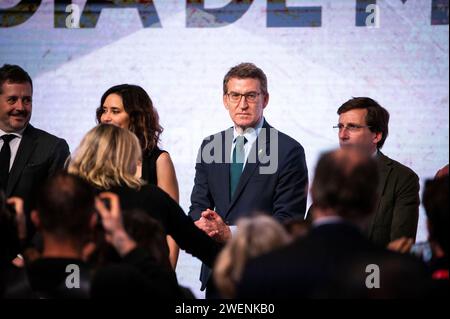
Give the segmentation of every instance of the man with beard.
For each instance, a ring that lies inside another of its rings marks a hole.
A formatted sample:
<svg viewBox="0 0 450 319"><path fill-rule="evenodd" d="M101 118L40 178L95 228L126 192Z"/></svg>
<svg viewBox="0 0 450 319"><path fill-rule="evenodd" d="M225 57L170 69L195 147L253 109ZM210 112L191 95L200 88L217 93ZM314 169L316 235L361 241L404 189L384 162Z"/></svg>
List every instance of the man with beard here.
<svg viewBox="0 0 450 319"><path fill-rule="evenodd" d="M65 140L33 127L29 122L32 114L32 81L28 73L19 66L5 64L0 69L0 191L4 191L7 198L14 196L21 197L24 201L26 214L28 215L32 206L32 196L35 188L40 186L45 179L63 167L65 161L69 154L69 149Z"/></svg>

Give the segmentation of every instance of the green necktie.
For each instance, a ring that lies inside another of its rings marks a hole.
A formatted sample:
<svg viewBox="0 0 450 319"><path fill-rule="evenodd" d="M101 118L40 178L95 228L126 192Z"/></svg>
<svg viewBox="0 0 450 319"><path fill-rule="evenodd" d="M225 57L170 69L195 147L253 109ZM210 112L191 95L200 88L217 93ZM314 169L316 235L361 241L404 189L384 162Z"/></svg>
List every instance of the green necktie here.
<svg viewBox="0 0 450 319"><path fill-rule="evenodd" d="M242 173L245 156L244 146L246 142L246 138L240 134L236 139L235 147L234 147L232 155L232 162L230 166L230 198L232 198L239 182L240 177Z"/></svg>

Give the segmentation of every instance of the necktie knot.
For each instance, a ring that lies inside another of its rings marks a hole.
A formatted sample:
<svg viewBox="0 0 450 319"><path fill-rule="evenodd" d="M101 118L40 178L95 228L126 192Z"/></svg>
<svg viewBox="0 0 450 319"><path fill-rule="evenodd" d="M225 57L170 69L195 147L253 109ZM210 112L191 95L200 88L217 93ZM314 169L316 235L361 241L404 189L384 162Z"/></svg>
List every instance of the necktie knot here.
<svg viewBox="0 0 450 319"><path fill-rule="evenodd" d="M238 135L235 139L236 146L237 145L245 145L246 141L247 143L247 138L243 135Z"/></svg>
<svg viewBox="0 0 450 319"><path fill-rule="evenodd" d="M247 141L247 139L242 135L240 135L235 138L235 146L233 152L233 163L243 163L244 161L245 155L244 146Z"/></svg>
<svg viewBox="0 0 450 319"><path fill-rule="evenodd" d="M12 134L6 134L2 136L1 135L1 139L3 139L4 143L9 144L11 140L12 140L17 137L16 135Z"/></svg>

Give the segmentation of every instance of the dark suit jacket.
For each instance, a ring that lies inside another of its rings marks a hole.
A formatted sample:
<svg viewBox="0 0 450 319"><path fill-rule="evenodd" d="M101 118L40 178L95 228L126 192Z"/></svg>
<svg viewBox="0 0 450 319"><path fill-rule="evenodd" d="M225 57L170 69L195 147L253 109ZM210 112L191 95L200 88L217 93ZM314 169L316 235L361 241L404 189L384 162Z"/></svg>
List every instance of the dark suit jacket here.
<svg viewBox="0 0 450 319"><path fill-rule="evenodd" d="M208 208L217 212L227 224L234 225L239 217L249 215L257 211L269 214L280 221L305 214L308 183L308 175L303 147L296 141L290 137L276 130L265 121L256 141L252 147L249 157L241 176L233 198L230 198L230 158L233 136L233 127L207 138L202 143L197 160L195 180L191 198L190 216L195 220L199 219L202 211ZM204 288L211 273L203 267L201 277ZM272 174L264 174L269 167L274 169ZM263 153L274 160L268 162ZM214 161L208 161L207 155L213 157Z"/></svg>
<svg viewBox="0 0 450 319"><path fill-rule="evenodd" d="M378 191L381 197L375 213L369 225L368 234L371 241L384 247L391 241L404 236L414 238L415 240L418 221L420 199L419 196L419 178L411 169L390 158L379 152L376 158L380 175L380 181Z"/></svg>
<svg viewBox="0 0 450 319"><path fill-rule="evenodd" d="M34 227L29 217L29 214L34 205L35 195L40 186L45 180L63 167L66 160L70 154L68 145L65 140L57 137L39 129L35 128L29 123L24 132L12 167L10 171L7 188L5 193L7 197L18 196L24 200L24 209L27 216L27 233L30 240L34 233Z"/></svg>
<svg viewBox="0 0 450 319"><path fill-rule="evenodd" d="M410 256L405 256L384 250L371 243L355 226L342 222L313 227L308 235L304 238L298 239L289 245L249 261L243 273L242 279L237 290L239 298L351 298L413 297L422 296L425 291L427 276L426 268L422 263ZM371 264L380 266L380 289L367 289L366 284L366 278L371 272L367 272L366 267Z"/></svg>
<svg viewBox="0 0 450 319"><path fill-rule="evenodd" d="M65 162L69 155L69 148L65 140L38 129L29 124L24 132L12 167L9 175L9 179L6 194L7 197L18 196L22 198L27 202L31 199L32 192L49 176L63 168Z"/></svg>

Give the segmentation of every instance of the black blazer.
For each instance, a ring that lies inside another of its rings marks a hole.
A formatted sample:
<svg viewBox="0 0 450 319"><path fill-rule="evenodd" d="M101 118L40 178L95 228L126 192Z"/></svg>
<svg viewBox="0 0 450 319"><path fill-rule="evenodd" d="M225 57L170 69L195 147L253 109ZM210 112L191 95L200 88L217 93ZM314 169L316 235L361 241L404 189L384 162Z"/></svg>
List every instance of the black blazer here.
<svg viewBox="0 0 450 319"><path fill-rule="evenodd" d="M114 187L108 191L116 193L120 199L122 210L133 209L140 209L147 213L153 218L160 222L167 235L171 235L177 243L179 247L208 265L212 265L222 246L208 236L196 226L190 217L186 215L179 205L166 193L159 188L153 185L144 185L138 190L127 187Z"/></svg>
<svg viewBox="0 0 450 319"><path fill-rule="evenodd" d="M412 257L390 252L373 244L354 226L345 222L337 222L313 227L306 237L295 241L289 245L249 261L243 273L242 279L238 287L238 298L359 298L366 298L417 297L422 296L426 293L427 281L427 272L424 264ZM373 271L367 272L367 265L379 265L380 273L380 289L368 289L366 285L367 276Z"/></svg>
<svg viewBox="0 0 450 319"><path fill-rule="evenodd" d="M380 180L378 191L380 195L378 205L369 225L368 234L370 240L376 244L386 247L390 241L403 237L410 237L415 239L417 230L420 200L419 195L419 177L409 168L396 161L391 159L379 151L376 160L378 165Z"/></svg>
<svg viewBox="0 0 450 319"><path fill-rule="evenodd" d="M38 189L47 178L63 168L65 162L70 154L68 145L66 141L39 129L35 128L29 123L24 132L12 167L10 171L7 188L5 193L7 197L18 196L24 200L24 210L27 217L27 236L29 240L34 236L35 229L29 217L30 213L34 206L35 196Z"/></svg>
<svg viewBox="0 0 450 319"><path fill-rule="evenodd" d="M10 173L6 193L6 197L18 196L24 199L26 204L31 200L31 196L37 187L51 175L63 168L65 162L69 155L69 148L67 142L63 139L59 138L44 131L36 128L29 124L24 132L12 167Z"/></svg>

